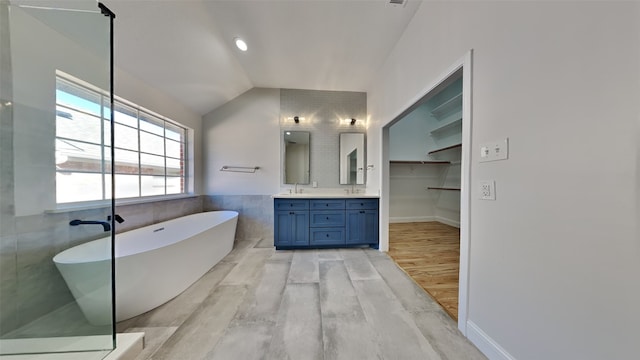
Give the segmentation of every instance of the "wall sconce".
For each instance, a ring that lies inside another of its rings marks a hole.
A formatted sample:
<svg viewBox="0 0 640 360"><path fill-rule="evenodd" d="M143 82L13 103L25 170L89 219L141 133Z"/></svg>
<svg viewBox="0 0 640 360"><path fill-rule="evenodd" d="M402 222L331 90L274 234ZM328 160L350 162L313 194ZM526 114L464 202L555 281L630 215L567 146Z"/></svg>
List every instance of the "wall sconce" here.
<svg viewBox="0 0 640 360"><path fill-rule="evenodd" d="M353 117L350 121L350 125L355 125L356 121L355 117L354 119Z"/></svg>
<svg viewBox="0 0 640 360"><path fill-rule="evenodd" d="M355 125L357 121L357 119L353 118L347 118L341 121L343 121L343 122L348 124L351 125Z"/></svg>
<svg viewBox="0 0 640 360"><path fill-rule="evenodd" d="M290 117L286 118L289 120L293 120L297 125L301 120L303 121L306 119L303 117L295 116L294 117Z"/></svg>

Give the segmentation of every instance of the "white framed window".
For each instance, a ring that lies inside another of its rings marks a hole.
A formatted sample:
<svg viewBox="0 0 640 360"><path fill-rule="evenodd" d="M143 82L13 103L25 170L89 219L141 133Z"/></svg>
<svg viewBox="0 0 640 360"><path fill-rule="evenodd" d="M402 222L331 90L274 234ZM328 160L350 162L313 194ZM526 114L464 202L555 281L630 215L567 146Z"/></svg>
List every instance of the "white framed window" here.
<svg viewBox="0 0 640 360"><path fill-rule="evenodd" d="M58 204L105 200L111 198L111 146L109 105L109 96L103 91L69 78L58 75L56 79L56 137L55 141L56 175L56 200ZM114 104L115 195L116 199L182 194L187 193L187 128L173 121L127 101L118 99Z"/></svg>

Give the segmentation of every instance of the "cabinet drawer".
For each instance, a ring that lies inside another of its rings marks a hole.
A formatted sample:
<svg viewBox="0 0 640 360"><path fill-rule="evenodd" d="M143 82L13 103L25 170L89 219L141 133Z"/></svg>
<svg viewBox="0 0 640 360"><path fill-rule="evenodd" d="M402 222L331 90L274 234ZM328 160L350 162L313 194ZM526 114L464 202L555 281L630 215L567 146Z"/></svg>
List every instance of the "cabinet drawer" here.
<svg viewBox="0 0 640 360"><path fill-rule="evenodd" d="M346 201L346 209L352 210L359 209L366 209L377 210L378 208L378 199L350 199Z"/></svg>
<svg viewBox="0 0 640 360"><path fill-rule="evenodd" d="M329 210L327 211L310 211L310 227L330 227L335 226L340 227L345 225L345 214L344 210L334 211Z"/></svg>
<svg viewBox="0 0 640 360"><path fill-rule="evenodd" d="M302 200L280 199L274 199L274 207L276 211L293 210L307 210L309 207L309 200Z"/></svg>
<svg viewBox="0 0 640 360"><path fill-rule="evenodd" d="M315 200L310 200L310 210L326 210L341 209L345 209L345 200L337 199L319 199Z"/></svg>
<svg viewBox="0 0 640 360"><path fill-rule="evenodd" d="M313 245L345 245L345 232L344 228L312 228L310 231L310 239L309 243Z"/></svg>

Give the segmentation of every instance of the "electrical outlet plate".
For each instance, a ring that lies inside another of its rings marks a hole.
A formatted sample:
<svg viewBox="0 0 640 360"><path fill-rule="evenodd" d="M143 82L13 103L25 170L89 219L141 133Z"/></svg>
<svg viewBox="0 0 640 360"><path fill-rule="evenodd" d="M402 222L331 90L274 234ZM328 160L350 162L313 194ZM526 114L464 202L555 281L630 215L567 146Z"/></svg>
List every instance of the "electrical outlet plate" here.
<svg viewBox="0 0 640 360"><path fill-rule="evenodd" d="M485 200L496 200L495 195L495 181L491 180L489 181L484 181L480 182L480 199Z"/></svg>
<svg viewBox="0 0 640 360"><path fill-rule="evenodd" d="M508 137L503 140L485 143L481 144L480 149L480 162L487 162L491 161L504 160L508 159Z"/></svg>

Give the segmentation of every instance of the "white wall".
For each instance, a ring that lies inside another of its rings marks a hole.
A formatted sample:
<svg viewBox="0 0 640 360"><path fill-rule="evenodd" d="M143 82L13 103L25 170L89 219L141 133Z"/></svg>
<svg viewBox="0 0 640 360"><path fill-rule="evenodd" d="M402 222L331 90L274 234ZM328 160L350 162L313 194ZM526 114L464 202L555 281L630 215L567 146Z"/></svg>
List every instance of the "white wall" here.
<svg viewBox="0 0 640 360"><path fill-rule="evenodd" d="M435 221L436 211L435 204L437 203L439 192L435 191L425 190L429 186L441 186L442 181L445 174L446 168L441 165L396 164L390 165L390 190L388 198L387 196L389 207L389 222L408 222Z"/></svg>
<svg viewBox="0 0 640 360"><path fill-rule="evenodd" d="M270 195L278 192L280 181L280 128L279 124L280 104L280 89L253 88L204 116L203 120L202 139L204 146L204 183L206 195ZM223 165L234 166L260 166L259 170L254 174L226 172L218 171Z"/></svg>
<svg viewBox="0 0 640 360"><path fill-rule="evenodd" d="M369 90L369 158L377 168L367 185L374 190L382 187L382 127L407 108L426 87L469 50L474 48L473 77L469 307L469 334L493 359L628 359L637 357L637 324L640 320L640 242L638 228L638 167L640 75L637 68L640 63L640 3L605 2L424 2ZM478 163L479 143L510 138L510 158L506 162ZM497 201L478 201L479 180L495 179ZM387 241L387 233L381 233L381 241Z"/></svg>
<svg viewBox="0 0 640 360"><path fill-rule="evenodd" d="M428 160L427 151L433 142L428 136L429 130L429 123L425 120L430 118L428 110L425 106L420 106L389 128L390 144L390 160L410 161L417 160Z"/></svg>

